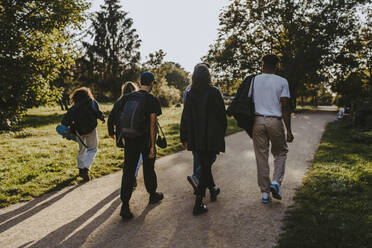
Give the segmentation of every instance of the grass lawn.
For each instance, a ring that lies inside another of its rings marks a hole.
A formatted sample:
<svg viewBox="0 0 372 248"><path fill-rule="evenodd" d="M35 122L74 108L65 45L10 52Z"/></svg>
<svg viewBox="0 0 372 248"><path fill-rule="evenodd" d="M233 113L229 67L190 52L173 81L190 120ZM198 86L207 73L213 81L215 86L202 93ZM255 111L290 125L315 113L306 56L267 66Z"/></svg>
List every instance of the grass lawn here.
<svg viewBox="0 0 372 248"><path fill-rule="evenodd" d="M372 132L365 132L354 130L348 121L338 121L329 124L314 159L313 164L304 180L303 186L297 191L294 204L288 212L284 222L284 231L280 238L278 248L360 248L372 247Z"/></svg>
<svg viewBox="0 0 372 248"><path fill-rule="evenodd" d="M78 171L76 167L77 144L71 141L67 141L56 133L55 128L60 122L65 112L61 111L59 107L42 107L29 110L20 126L20 131L14 132L0 133L0 207L4 207L22 201L26 201L39 196L45 193L60 189L66 186L76 184L81 181L77 177ZM123 161L123 150L116 147L113 140L109 138L106 125L98 121L99 145L99 150L92 168L91 173L92 177L97 178L122 169ZM166 155L182 150L179 139L179 125L182 108L171 107L163 109L163 115L160 116L159 121L162 126L168 141L168 147L165 149L158 149L158 157ZM229 123L228 134L241 130L236 125L235 120L229 119ZM101 107L107 117L112 108L112 104L102 104Z"/></svg>

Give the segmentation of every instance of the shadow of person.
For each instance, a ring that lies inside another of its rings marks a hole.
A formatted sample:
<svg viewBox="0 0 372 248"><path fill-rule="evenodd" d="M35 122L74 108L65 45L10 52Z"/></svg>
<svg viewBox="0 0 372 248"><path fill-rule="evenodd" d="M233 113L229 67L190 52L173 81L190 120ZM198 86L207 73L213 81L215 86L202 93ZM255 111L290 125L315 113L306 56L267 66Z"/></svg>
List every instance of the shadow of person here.
<svg viewBox="0 0 372 248"><path fill-rule="evenodd" d="M79 184L74 186L68 190L60 194L57 192L53 194L48 194L35 199L31 201L25 205L8 213L6 213L0 216L0 223L5 222L0 225L0 233L1 233L29 218L38 213L49 206L58 201L68 194L82 185L83 184ZM67 185L76 179L76 177L68 180L62 183ZM53 191L58 188L60 188L60 185L58 185L53 189L48 192ZM57 196L53 197L55 194L59 194ZM41 205L36 205L40 203L43 202ZM14 216L18 216L14 218Z"/></svg>
<svg viewBox="0 0 372 248"><path fill-rule="evenodd" d="M27 242L24 244L18 247L19 248L24 248L28 246L29 245L35 241L30 241L28 242Z"/></svg>
<svg viewBox="0 0 372 248"><path fill-rule="evenodd" d="M114 221L110 222L110 224L95 237L89 242L93 242L95 247L114 247L123 246L120 244L125 244L125 247L135 247L136 245L131 243L135 242L137 244L137 238L134 242L133 237L137 237L145 224L146 217L150 212L156 208L161 205L161 203L153 205L147 205L139 216L135 216L134 219L128 220L122 220L119 215L116 216ZM68 247L78 247L78 245L82 245L83 243L76 240L75 243L62 243ZM86 239L83 241L86 241L87 235L82 237ZM138 242L139 246L137 247L141 247L141 242Z"/></svg>
<svg viewBox="0 0 372 248"><path fill-rule="evenodd" d="M100 226L106 221L107 221L116 209L117 209L121 202L122 201L118 198L113 202L111 204L102 214L97 217L86 226L66 240L59 245L59 246L64 247L81 247L85 242L91 233L92 233Z"/></svg>
<svg viewBox="0 0 372 248"><path fill-rule="evenodd" d="M66 224L54 231L50 233L46 236L29 247L54 247L59 246L60 243L91 217L107 204L116 198L119 194L120 190L118 189L113 192L86 212L74 220Z"/></svg>
<svg viewBox="0 0 372 248"><path fill-rule="evenodd" d="M164 247L214 247L209 244L209 239L211 231L211 227L212 223L211 219L214 215L213 212L218 210L204 198L204 202L208 204L208 211L204 214L197 216L193 216L192 211L194 204L193 197L188 197L190 200L185 204L183 208L178 210L178 212L173 220L173 227L171 228L175 230L169 233L171 234L168 238Z"/></svg>

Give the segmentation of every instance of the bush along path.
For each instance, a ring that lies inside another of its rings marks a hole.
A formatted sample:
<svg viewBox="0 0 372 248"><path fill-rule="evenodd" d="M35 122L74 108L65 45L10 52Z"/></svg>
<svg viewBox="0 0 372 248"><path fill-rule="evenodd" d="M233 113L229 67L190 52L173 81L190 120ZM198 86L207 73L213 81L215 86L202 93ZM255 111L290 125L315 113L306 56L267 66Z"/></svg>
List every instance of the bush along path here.
<svg viewBox="0 0 372 248"><path fill-rule="evenodd" d="M329 124L323 137L312 166L309 170L304 180L304 184L297 192L294 199L295 203L288 212L285 221L284 232L281 236L278 248L321 248L325 247L350 248L363 248L372 247L372 131L364 131L354 130L348 121L338 121Z"/></svg>

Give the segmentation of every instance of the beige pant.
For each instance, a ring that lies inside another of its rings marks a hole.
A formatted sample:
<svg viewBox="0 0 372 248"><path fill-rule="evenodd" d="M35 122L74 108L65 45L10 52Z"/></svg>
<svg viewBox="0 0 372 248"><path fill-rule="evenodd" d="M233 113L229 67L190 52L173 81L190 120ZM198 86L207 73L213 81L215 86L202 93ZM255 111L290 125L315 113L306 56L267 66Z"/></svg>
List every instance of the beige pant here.
<svg viewBox="0 0 372 248"><path fill-rule="evenodd" d="M274 169L273 180L281 184L283 180L285 169L285 164L287 156L288 149L287 145L284 131L284 127L282 121L276 118L256 116L255 122L253 128L253 141L255 154L256 158L257 168L258 184L262 192L270 192L270 186L271 182L270 177L270 169L268 161L270 142L271 144L271 152L274 157Z"/></svg>

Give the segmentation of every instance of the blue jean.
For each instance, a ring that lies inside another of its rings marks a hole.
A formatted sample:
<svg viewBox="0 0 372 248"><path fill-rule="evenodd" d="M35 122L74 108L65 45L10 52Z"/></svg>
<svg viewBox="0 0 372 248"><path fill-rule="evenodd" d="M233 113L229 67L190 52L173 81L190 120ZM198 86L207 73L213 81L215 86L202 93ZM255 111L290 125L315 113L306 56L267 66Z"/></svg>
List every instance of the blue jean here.
<svg viewBox="0 0 372 248"><path fill-rule="evenodd" d="M195 151L192 151L193 157L193 174L192 176L196 177L199 181L200 177L200 165L198 155Z"/></svg>
<svg viewBox="0 0 372 248"><path fill-rule="evenodd" d="M142 159L142 154L141 152L140 157L138 161L137 168L136 167L135 177L138 178L138 172L140 168L143 158Z"/></svg>
<svg viewBox="0 0 372 248"><path fill-rule="evenodd" d="M197 152L198 156L198 160L200 163L200 177L198 185L196 191L196 195L199 196L203 197L205 196L205 192L207 188L211 191L212 191L215 186L211 168L213 164L216 160L216 153L212 152L200 151L202 152Z"/></svg>
<svg viewBox="0 0 372 248"><path fill-rule="evenodd" d="M197 152L193 151L192 150L193 158L193 172L192 176L196 177L199 181L200 177L201 169L199 159ZM216 160L217 156L212 159L212 165Z"/></svg>

